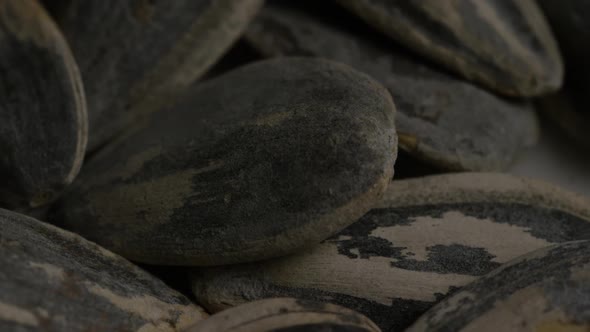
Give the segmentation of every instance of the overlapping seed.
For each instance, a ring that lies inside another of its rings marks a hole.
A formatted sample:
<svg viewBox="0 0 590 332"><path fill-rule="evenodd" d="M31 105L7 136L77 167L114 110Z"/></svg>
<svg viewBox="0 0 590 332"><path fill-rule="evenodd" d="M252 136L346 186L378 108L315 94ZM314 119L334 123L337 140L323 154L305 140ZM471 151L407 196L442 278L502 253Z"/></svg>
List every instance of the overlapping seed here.
<svg viewBox="0 0 590 332"><path fill-rule="evenodd" d="M377 29L431 60L441 64L463 76L502 94L517 96L535 96L558 90L563 81L563 64L556 44L551 31L541 11L534 0L521 0L491 1L466 0L450 1L428 0L393 1L385 0L337 0L340 4L349 9Z"/></svg>
<svg viewBox="0 0 590 332"><path fill-rule="evenodd" d="M288 331L292 332L315 331L351 332L379 332L380 330L374 323L364 316L346 308L331 304L307 301L293 298L275 298L248 303L219 313L201 322L186 330L186 332L255 332Z"/></svg>
<svg viewBox="0 0 590 332"><path fill-rule="evenodd" d="M122 0L50 0L47 4L58 21L68 40L79 63L87 94L90 132L88 148L94 150L133 124L139 116L153 112L170 103L209 68L235 41L262 4L263 0L178 0L172 1Z"/></svg>
<svg viewBox="0 0 590 332"><path fill-rule="evenodd" d="M0 330L7 331L174 331L194 324L207 316L202 310L183 296L124 259L74 234L17 213L0 209L0 314Z"/></svg>
<svg viewBox="0 0 590 332"><path fill-rule="evenodd" d="M543 131L543 140L531 152L540 130L560 126L579 142L588 142L586 99L590 91L588 2L583 0L514 0L496 1L462 0L337 0L333 1L227 0L4 0L0 6L0 208L0 228L0 331L188 331L522 331L587 331L590 325L590 198L532 178L480 171L504 171L532 175L584 192L584 156L570 155L566 139L561 158L538 155L547 148L558 150ZM537 118L533 104L547 115ZM55 23L37 1L42 1Z"/></svg>
<svg viewBox="0 0 590 332"><path fill-rule="evenodd" d="M83 88L77 66L68 45L52 20L36 0L9 0L0 2L0 206L23 209L40 207L49 203L57 197L65 187L73 181L81 166L87 138L87 117Z"/></svg>
<svg viewBox="0 0 590 332"><path fill-rule="evenodd" d="M182 103L154 115L145 126L96 158L80 177L78 184L63 200L57 220L63 225L130 259L148 263L186 265L216 265L256 260L283 255L320 241L352 223L366 212L382 194L392 177L397 145L394 123L394 106L387 91L370 78L344 65L322 60L293 58L267 61L244 67L193 89Z"/></svg>
<svg viewBox="0 0 590 332"><path fill-rule="evenodd" d="M298 254L257 263L195 270L193 278L193 289L201 304L211 311L262 298L282 296L290 296L318 301L327 300L357 310L372 319L384 330L401 331L433 305L449 294L514 258L532 251L558 243L590 238L590 204L588 199L541 182L501 174L467 173L396 181L386 193L383 200L357 222L319 245Z"/></svg>
<svg viewBox="0 0 590 332"><path fill-rule="evenodd" d="M518 258L506 264L462 289L446 299L433 308L408 329L409 332L426 331L518 331L524 330L543 331L586 331L590 325L590 241L576 241L541 249Z"/></svg>
<svg viewBox="0 0 590 332"><path fill-rule="evenodd" d="M322 57L345 63L370 75L384 85L392 95L399 112L396 119L400 148L440 169L481 171L486 170L501 170L507 168L525 147L532 145L537 139L537 120L533 110L528 105L508 102L465 82L423 64L398 48L394 47L386 40L372 36L372 32L355 24L354 19L317 3L300 1L296 3L269 2L246 31L246 38L256 48L268 56L296 55Z"/></svg>

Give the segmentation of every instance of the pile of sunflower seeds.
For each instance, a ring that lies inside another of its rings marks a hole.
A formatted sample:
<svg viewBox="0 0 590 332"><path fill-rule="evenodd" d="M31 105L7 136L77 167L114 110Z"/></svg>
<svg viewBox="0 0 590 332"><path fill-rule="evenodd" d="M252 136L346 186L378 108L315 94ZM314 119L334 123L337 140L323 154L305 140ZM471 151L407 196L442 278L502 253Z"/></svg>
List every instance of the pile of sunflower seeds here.
<svg viewBox="0 0 590 332"><path fill-rule="evenodd" d="M323 0L3 0L0 9L0 331L479 331L585 331L590 328L590 198L563 184L509 173L549 127L587 158L590 145L590 2L583 0ZM571 165L565 161L555 173L562 176Z"/></svg>

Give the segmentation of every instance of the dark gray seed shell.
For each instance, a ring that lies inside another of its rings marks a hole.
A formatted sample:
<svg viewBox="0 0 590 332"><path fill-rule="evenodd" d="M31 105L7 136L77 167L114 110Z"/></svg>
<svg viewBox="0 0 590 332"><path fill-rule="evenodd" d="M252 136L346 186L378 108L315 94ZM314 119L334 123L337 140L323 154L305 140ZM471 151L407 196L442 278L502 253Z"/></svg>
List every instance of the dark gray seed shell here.
<svg viewBox="0 0 590 332"><path fill-rule="evenodd" d="M504 101L472 85L422 65L380 39L371 37L370 32L363 33L362 28L351 26L346 17L339 22L329 22L334 15L333 11L323 11L320 4L309 4L306 12L297 9L293 4L270 2L261 12L248 28L246 35L249 42L267 56L297 55L322 57L345 63L370 75L384 85L392 95L399 112L396 118L396 125L401 149L439 168L447 170L493 171L506 169L525 147L532 145L537 140L538 130L536 115L530 107Z"/></svg>
<svg viewBox="0 0 590 332"><path fill-rule="evenodd" d="M257 263L195 270L192 278L193 290L199 302L212 312L249 301L268 297L287 296L335 303L361 312L378 324L384 331L402 331L442 298L519 255L557 243L590 238L590 205L587 199L544 183L503 174L483 173L465 173L395 181L386 192L383 200L357 222L315 247L294 255Z"/></svg>
<svg viewBox="0 0 590 332"><path fill-rule="evenodd" d="M549 247L528 254L506 264L474 282L444 300L425 314L407 330L408 332L429 331L473 331L481 332L504 331L508 332L527 331L561 331L582 332L590 330L590 241L575 241Z"/></svg>
<svg viewBox="0 0 590 332"><path fill-rule="evenodd" d="M182 295L170 289L162 282L118 256L74 234L25 216L0 208L0 306L0 331L176 331L187 327L205 318L206 314Z"/></svg>
<svg viewBox="0 0 590 332"><path fill-rule="evenodd" d="M364 316L351 310L332 304L313 302L291 298L275 298L252 302L218 313L188 329L184 332L292 332L380 332L380 330L374 323Z"/></svg>
<svg viewBox="0 0 590 332"><path fill-rule="evenodd" d="M0 2L0 181L0 205L13 208L35 208L46 204L56 198L65 187L73 181L81 167L87 139L87 116L82 84L77 66L66 42L55 24L36 0L7 0Z"/></svg>
<svg viewBox="0 0 590 332"><path fill-rule="evenodd" d="M239 36L262 4L264 0L185 0L163 1L135 0L49 0L48 4L68 39L79 64L85 84L88 102L90 132L88 148L93 151L107 140L135 122L137 116L155 111L168 104L186 90L188 86L213 65Z"/></svg>
<svg viewBox="0 0 590 332"><path fill-rule="evenodd" d="M387 91L372 79L344 65L328 61L299 58L283 58L249 65L194 88L182 102L172 108L158 112L140 129L98 155L85 169L78 183L62 202L60 220L65 226L130 259L148 263L171 265L216 265L258 260L283 255L319 242L346 227L363 215L382 195L392 176L397 143L394 125L394 106Z"/></svg>
<svg viewBox="0 0 590 332"><path fill-rule="evenodd" d="M534 0L514 0L492 1L468 0L445 1L435 0L338 0L338 2L384 33L424 56L443 65L470 80L476 81L497 92L513 96L534 96L557 90L561 86L563 78L563 64L554 38L542 13Z"/></svg>

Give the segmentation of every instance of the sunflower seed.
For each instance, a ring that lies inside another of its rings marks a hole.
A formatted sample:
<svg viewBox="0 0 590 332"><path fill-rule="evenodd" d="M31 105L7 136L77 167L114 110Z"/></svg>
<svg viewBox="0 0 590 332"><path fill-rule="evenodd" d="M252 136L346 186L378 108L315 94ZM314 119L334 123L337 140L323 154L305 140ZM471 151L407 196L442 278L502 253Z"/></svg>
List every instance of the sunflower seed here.
<svg viewBox="0 0 590 332"><path fill-rule="evenodd" d="M115 135L120 133L133 124L137 117L155 111L168 104L186 90L188 86L213 65L239 36L262 4L263 0L186 0L164 1L134 0L52 0L47 2L68 39L79 64L87 93L90 131L88 150L95 150Z"/></svg>
<svg viewBox="0 0 590 332"><path fill-rule="evenodd" d="M561 86L563 78L563 64L555 40L543 15L534 0L515 0L493 1L465 0L448 1L432 0L338 0L338 2L384 33L424 56L449 68L466 78L477 82L497 92L513 96L534 96L557 90Z"/></svg>
<svg viewBox="0 0 590 332"><path fill-rule="evenodd" d="M78 183L64 199L58 220L65 226L126 257L140 262L169 265L215 265L256 260L287 254L310 244L315 244L352 223L366 212L381 196L392 177L397 143L393 121L394 106L387 91L372 79L344 65L322 60L294 58L265 61L244 67L197 87L178 105L155 114L143 127L103 152L82 173Z"/></svg>
<svg viewBox="0 0 590 332"><path fill-rule="evenodd" d="M472 85L430 68L414 60L400 50L390 47L387 40L371 38L371 31L363 33L363 27L354 26L349 17L334 18L339 15L330 8L324 8L319 4L307 3L306 11L301 10L301 5L271 2L260 13L247 30L246 37L252 45L268 56L294 55L323 57L345 63L372 76L390 90L399 112L396 118L396 125L400 141L400 148L407 151L413 156L444 170L460 170L483 171L502 170L508 167L524 148L536 142L538 126L534 111L526 105L506 102Z"/></svg>
<svg viewBox="0 0 590 332"><path fill-rule="evenodd" d="M206 317L205 313L182 295L168 288L160 281L118 256L78 236L37 220L6 210L0 209L0 274L0 331L103 331L177 331L177 328L187 327Z"/></svg>
<svg viewBox="0 0 590 332"><path fill-rule="evenodd" d="M549 247L528 254L506 264L457 292L440 303L423 316L407 331L411 332L428 331L520 331L524 329L534 331L586 331L590 323L590 241L575 241Z"/></svg>
<svg viewBox="0 0 590 332"><path fill-rule="evenodd" d="M348 307L366 315L386 331L402 331L427 310L447 295L514 258L540 248L563 242L590 238L590 205L587 199L544 183L502 174L487 173L466 173L461 174L434 176L410 180L393 181L383 200L357 222L317 246L300 253L263 262L195 270L193 276L193 290L200 303L213 313L226 307L262 298L284 296L331 302Z"/></svg>
<svg viewBox="0 0 590 332"><path fill-rule="evenodd" d="M300 300L292 298L277 298L257 301L242 305L217 314L206 320L202 321L185 332L227 332L231 331L250 332L277 332L281 331L286 332L326 331L341 332L380 332L379 328L366 317L349 309L330 304Z"/></svg>
<svg viewBox="0 0 590 332"><path fill-rule="evenodd" d="M87 138L87 122L86 107L82 85L77 66L66 42L54 23L36 0L8 0L0 2L0 118L0 146L2 150L0 158L0 201L2 206L21 209L36 208L53 201L68 184L72 182L81 167Z"/></svg>

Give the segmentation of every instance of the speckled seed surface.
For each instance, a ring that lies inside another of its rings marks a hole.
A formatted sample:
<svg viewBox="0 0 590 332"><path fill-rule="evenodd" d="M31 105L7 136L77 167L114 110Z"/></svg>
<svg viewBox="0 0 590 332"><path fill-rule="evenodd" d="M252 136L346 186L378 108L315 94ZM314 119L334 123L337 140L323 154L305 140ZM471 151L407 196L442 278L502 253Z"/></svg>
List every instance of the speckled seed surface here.
<svg viewBox="0 0 590 332"><path fill-rule="evenodd" d="M122 258L74 234L25 216L6 210L0 209L0 286L0 330L5 331L177 331L204 319L207 315L185 297L170 289L166 285Z"/></svg>
<svg viewBox="0 0 590 332"><path fill-rule="evenodd" d="M370 75L384 85L392 95L397 107L396 125L399 138L400 148L438 168L446 170L488 171L505 169L525 148L537 141L538 127L535 113L528 105L509 103L475 86L424 65L393 45L386 37L380 38L351 15L330 5L316 2L274 2L268 3L247 30L246 39L257 49L267 56L293 55L322 57L345 63Z"/></svg>
<svg viewBox="0 0 590 332"><path fill-rule="evenodd" d="M142 128L100 155L85 169L77 184L60 205L57 222L128 258L146 263L189 265L216 265L258 260L286 254L317 243L356 221L381 197L392 177L397 141L394 126L394 106L388 92L371 78L344 65L328 61L299 58L283 58L248 65L193 89L188 98L172 108L155 114Z"/></svg>
<svg viewBox="0 0 590 332"><path fill-rule="evenodd" d="M63 37L52 20L36 0L7 0L0 2L0 181L0 206L21 209L34 208L47 204L58 196L65 187L73 181L81 166L87 139L87 116L82 84L77 66Z"/></svg>
<svg viewBox="0 0 590 332"><path fill-rule="evenodd" d="M374 323L364 316L351 310L336 305L290 298L275 298L256 301L220 312L186 330L186 332L296 332L319 332L323 331L344 332L379 332L380 330Z"/></svg>
<svg viewBox="0 0 590 332"><path fill-rule="evenodd" d="M378 30L433 61L437 62L469 79L477 82L499 93L514 96L534 96L557 90L561 86L563 77L563 65L555 40L543 15L534 0L481 1L477 0L459 0L455 1L421 0L398 1L384 0L338 0L338 2L356 14Z"/></svg>
<svg viewBox="0 0 590 332"><path fill-rule="evenodd" d="M258 263L194 270L192 278L193 290L200 303L213 312L256 299L280 296L288 296L335 303L361 312L378 324L384 331L403 331L423 313L447 295L514 258L532 251L558 243L575 240L590 239L590 205L588 199L544 183L503 174L485 173L462 173L407 180L394 181L386 192L383 200L357 222L315 247L297 254Z"/></svg>
<svg viewBox="0 0 590 332"><path fill-rule="evenodd" d="M47 5L55 16L68 39L79 63L87 92L90 132L88 149L93 150L134 123L137 116L155 111L168 104L187 89L189 85L215 63L239 36L262 4L264 0L186 0L164 1L132 0L47 0Z"/></svg>
<svg viewBox="0 0 590 332"><path fill-rule="evenodd" d="M408 329L407 332L428 331L495 331L558 331L585 332L590 326L590 241L575 241L542 249L519 258L503 266L462 289L433 308Z"/></svg>

